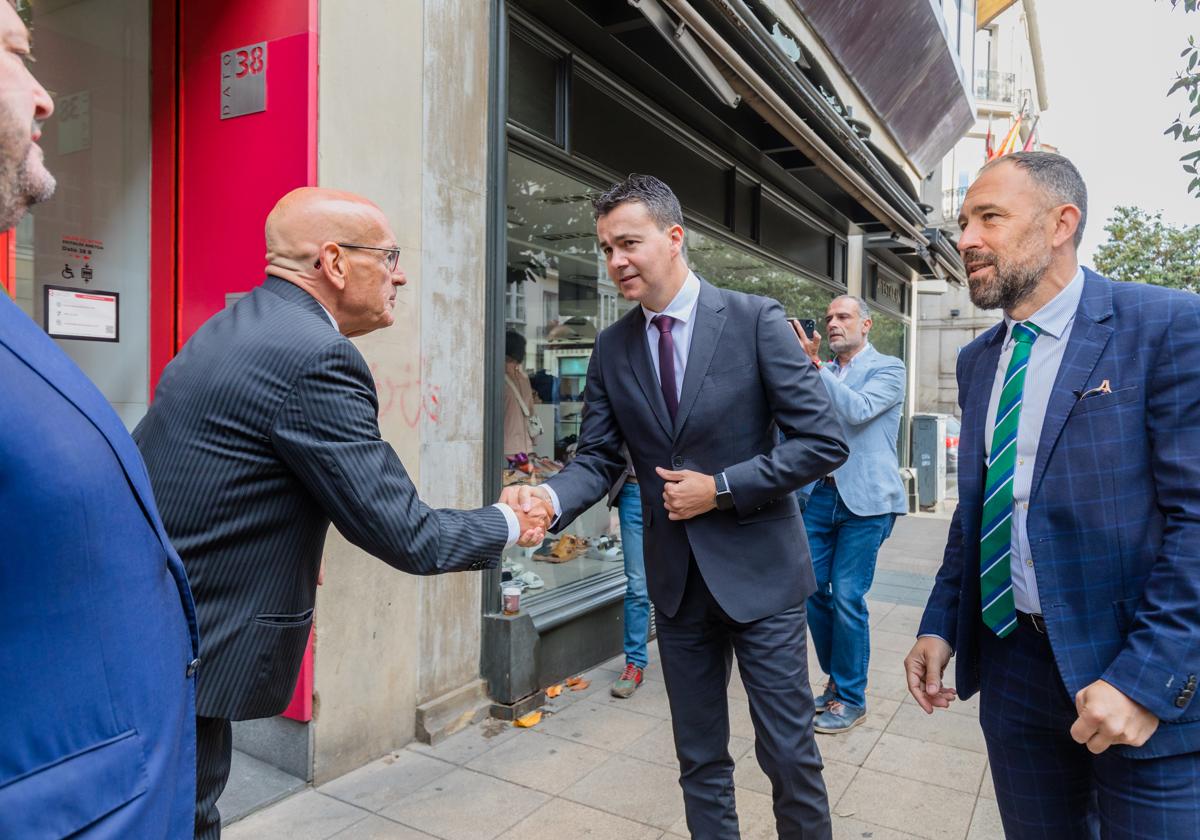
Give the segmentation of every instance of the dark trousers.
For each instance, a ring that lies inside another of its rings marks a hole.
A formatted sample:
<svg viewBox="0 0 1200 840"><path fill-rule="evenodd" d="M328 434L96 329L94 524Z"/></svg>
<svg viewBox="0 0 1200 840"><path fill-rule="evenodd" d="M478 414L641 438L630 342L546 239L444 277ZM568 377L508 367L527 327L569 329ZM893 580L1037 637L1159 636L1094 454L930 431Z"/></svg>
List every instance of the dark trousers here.
<svg viewBox="0 0 1200 840"><path fill-rule="evenodd" d="M220 815L217 808L217 802L227 782L230 771L232 744L231 724L229 720L216 718L196 717L197 746L196 751L196 807L194 832L196 840L219 840L221 826Z"/></svg>
<svg viewBox="0 0 1200 840"><path fill-rule="evenodd" d="M668 694L688 827L693 839L714 840L739 837L733 782L734 762L728 752L729 728L727 690L734 653L745 688L756 735L756 756L772 785L778 837L814 840L831 837L831 825L822 762L814 739L813 700L808 680L805 609L803 605L745 625L731 620L714 600L693 560L680 609L672 618L656 612L658 643Z"/></svg>
<svg viewBox="0 0 1200 840"><path fill-rule="evenodd" d="M1073 699L1060 678L1047 636L1021 623L1003 640L981 626L981 696L980 717L1005 834L1011 840L1095 838L1139 839L1200 837L1200 753L1143 759L1124 757L1111 748L1097 757L1071 738L1069 731L1077 716Z"/></svg>

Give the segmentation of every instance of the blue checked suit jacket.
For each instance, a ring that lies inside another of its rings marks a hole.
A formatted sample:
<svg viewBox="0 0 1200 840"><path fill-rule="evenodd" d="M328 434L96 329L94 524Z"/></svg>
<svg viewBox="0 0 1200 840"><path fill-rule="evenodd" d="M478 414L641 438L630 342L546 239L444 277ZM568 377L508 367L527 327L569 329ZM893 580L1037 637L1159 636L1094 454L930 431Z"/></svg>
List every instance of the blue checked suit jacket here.
<svg viewBox="0 0 1200 840"><path fill-rule="evenodd" d="M1086 269L1083 295L1047 410L1034 468L1027 529L1047 632L1064 684L1071 694L1102 678L1156 715L1163 723L1143 748L1116 747L1120 752L1145 758L1200 750L1200 705L1184 690L1193 675L1200 675L1200 296L1134 283L1115 283ZM961 350L957 366L962 423L958 501L943 561L919 631L944 637L955 649L958 694L965 699L978 691L980 670L989 666L978 656L978 633L984 632L980 617L979 536L985 473L984 445L988 403L1005 331L1001 323ZM1108 380L1112 393L1084 394Z"/></svg>
<svg viewBox="0 0 1200 840"><path fill-rule="evenodd" d="M144 464L131 438L105 398L59 347L0 291L0 710L0 838L130 838L167 840L192 836L195 788L194 660L197 655L196 617L183 566L164 532Z"/></svg>

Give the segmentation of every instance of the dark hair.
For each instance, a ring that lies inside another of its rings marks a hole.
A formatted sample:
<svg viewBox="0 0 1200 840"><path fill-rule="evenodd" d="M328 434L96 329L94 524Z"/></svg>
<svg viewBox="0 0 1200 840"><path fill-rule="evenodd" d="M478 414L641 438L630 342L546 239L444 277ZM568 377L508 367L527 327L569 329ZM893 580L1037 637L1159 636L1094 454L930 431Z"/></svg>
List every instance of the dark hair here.
<svg viewBox="0 0 1200 840"><path fill-rule="evenodd" d="M1056 153L1033 151L1023 151L1008 154L990 161L980 170L980 174L1000 164L1011 163L1026 172L1046 194L1053 205L1072 204L1079 208L1081 216L1073 242L1077 248L1081 242L1087 218L1087 188L1078 170L1070 160Z"/></svg>
<svg viewBox="0 0 1200 840"><path fill-rule="evenodd" d="M680 203L668 185L654 176L633 173L592 200L596 221L624 203L637 201L643 204L661 231L675 225L683 226L684 221Z"/></svg>
<svg viewBox="0 0 1200 840"><path fill-rule="evenodd" d="M505 341L505 356L519 362L524 363L526 347L526 338L517 332L511 330L506 332Z"/></svg>

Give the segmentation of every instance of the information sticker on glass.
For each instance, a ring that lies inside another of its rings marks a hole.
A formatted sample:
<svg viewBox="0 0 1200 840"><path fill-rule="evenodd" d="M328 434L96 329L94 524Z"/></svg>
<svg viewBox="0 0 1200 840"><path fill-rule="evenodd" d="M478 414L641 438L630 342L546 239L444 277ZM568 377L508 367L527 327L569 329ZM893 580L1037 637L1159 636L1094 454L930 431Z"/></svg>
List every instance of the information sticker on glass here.
<svg viewBox="0 0 1200 840"><path fill-rule="evenodd" d="M107 292L46 285L44 289L45 298L44 315L44 329L52 338L115 342L119 341L119 293Z"/></svg>

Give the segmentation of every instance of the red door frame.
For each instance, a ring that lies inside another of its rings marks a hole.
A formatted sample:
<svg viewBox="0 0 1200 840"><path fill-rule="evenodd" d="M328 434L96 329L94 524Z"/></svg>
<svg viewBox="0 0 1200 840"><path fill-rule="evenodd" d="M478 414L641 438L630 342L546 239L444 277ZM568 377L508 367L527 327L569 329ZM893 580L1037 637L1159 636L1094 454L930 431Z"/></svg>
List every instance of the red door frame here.
<svg viewBox="0 0 1200 840"><path fill-rule="evenodd" d="M188 160L182 142L185 107L181 100L183 39L188 37L182 26L182 3L201 0L153 0L151 19L151 134L150 235L150 334L149 384L152 395L163 370L189 336L183 322L184 298L182 261L183 225L181 167ZM310 124L299 140L305 144L307 167L304 178L306 184L316 184L317 45L316 40L317 0L271 0L270 6L247 7L247 15L261 14L257 22L274 19L272 13L302 6L313 36L307 40L307 77L305 81ZM312 720L313 670L313 637L311 633L294 694L284 716L301 721Z"/></svg>

